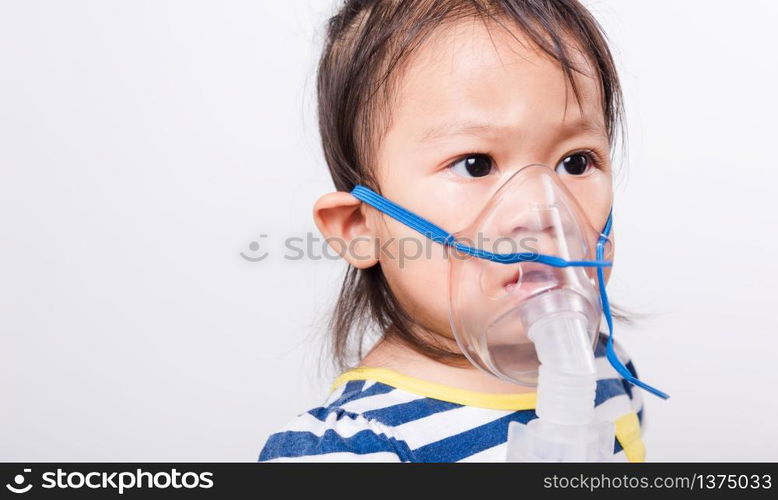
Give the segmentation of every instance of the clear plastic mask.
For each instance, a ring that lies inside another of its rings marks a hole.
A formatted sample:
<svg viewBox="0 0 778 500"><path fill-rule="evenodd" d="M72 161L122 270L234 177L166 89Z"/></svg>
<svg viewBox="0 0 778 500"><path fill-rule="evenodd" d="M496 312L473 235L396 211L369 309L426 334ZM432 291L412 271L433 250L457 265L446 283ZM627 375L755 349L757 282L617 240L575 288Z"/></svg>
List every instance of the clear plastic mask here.
<svg viewBox="0 0 778 500"><path fill-rule="evenodd" d="M539 363L532 340L528 336L528 326L550 312L571 311L585 314L591 349L597 339L602 309L598 288L596 267L575 266L557 267L534 260L510 263L497 262L460 251L457 245L447 246L450 265L450 316L452 331L461 350L474 365L499 378L526 386L536 386ZM597 242L601 239L601 232L592 227L574 197L552 169L543 165L529 165L516 172L499 188L472 223L466 228L453 234L456 242L470 248L495 254L525 253L559 258L569 262L594 261ZM612 259L612 245L605 241L604 261Z"/></svg>

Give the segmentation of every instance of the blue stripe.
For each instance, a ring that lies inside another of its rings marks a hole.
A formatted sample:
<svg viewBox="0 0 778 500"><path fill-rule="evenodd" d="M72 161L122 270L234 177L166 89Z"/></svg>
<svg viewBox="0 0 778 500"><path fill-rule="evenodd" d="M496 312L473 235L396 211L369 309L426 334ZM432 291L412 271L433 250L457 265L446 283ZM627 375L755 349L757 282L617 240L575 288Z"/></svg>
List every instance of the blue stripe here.
<svg viewBox="0 0 778 500"><path fill-rule="evenodd" d="M328 429L321 437L309 432L289 431L281 432L271 435L259 456L259 462L283 457L292 458L328 454L326 453L348 452L358 454L364 454L382 452L389 452L397 454L402 461L407 461L410 456L408 445L403 441L377 434L369 430L363 430L348 438L344 438L332 429Z"/></svg>
<svg viewBox="0 0 778 500"><path fill-rule="evenodd" d="M619 438L615 438L614 441L614 454L615 454L621 451L623 448L621 444L618 439Z"/></svg>
<svg viewBox="0 0 778 500"><path fill-rule="evenodd" d="M623 383L626 392L631 399L633 399L632 388L632 384L625 379L624 378ZM636 371L634 366L631 361L625 364L625 366L629 371L635 378L639 378Z"/></svg>
<svg viewBox="0 0 778 500"><path fill-rule="evenodd" d="M384 394L391 392L397 388L380 382L375 382L372 386L358 394L357 397L351 399L350 401L354 401L354 400L377 395Z"/></svg>
<svg viewBox="0 0 778 500"><path fill-rule="evenodd" d="M366 380L356 380L348 382L343 394L328 406L331 408L342 406L349 402L358 400L367 397L388 393L396 389L394 387L381 383L376 382L372 386L365 390L363 390Z"/></svg>
<svg viewBox="0 0 778 500"><path fill-rule="evenodd" d="M606 333L600 332L598 335L598 339L594 346L594 354L595 358L607 357L607 345L609 337ZM621 352L620 355L624 355Z"/></svg>
<svg viewBox="0 0 778 500"><path fill-rule="evenodd" d="M347 382L340 397L329 405L331 407L339 406L343 402L354 396L360 392L364 386L366 382L365 380L354 380Z"/></svg>
<svg viewBox="0 0 778 500"><path fill-rule="evenodd" d="M336 420L339 420L344 417L355 419L360 415L354 412L350 412L338 407L318 407L306 412L313 416L320 421L325 422L329 414L336 413Z"/></svg>
<svg viewBox="0 0 778 500"><path fill-rule="evenodd" d="M430 398L423 398L409 402L398 404L383 408L367 411L362 414L370 420L375 420L385 425L394 426L399 425L423 418L434 414L462 407L461 404L452 403Z"/></svg>
<svg viewBox="0 0 778 500"><path fill-rule="evenodd" d="M595 407L614 397L625 394L624 383L623 385L624 379L618 378L611 378L607 379L598 379L597 383L595 399Z"/></svg>
<svg viewBox="0 0 778 500"><path fill-rule="evenodd" d="M606 346L607 338L601 333L600 333L597 341L594 347L594 354L595 358L604 357L606 356Z"/></svg>
<svg viewBox="0 0 778 500"><path fill-rule="evenodd" d="M503 443L507 441L508 427L510 422L520 422L524 424L537 417L534 410L520 410L488 423L448 437L413 450L413 455L417 461L426 462L454 462Z"/></svg>

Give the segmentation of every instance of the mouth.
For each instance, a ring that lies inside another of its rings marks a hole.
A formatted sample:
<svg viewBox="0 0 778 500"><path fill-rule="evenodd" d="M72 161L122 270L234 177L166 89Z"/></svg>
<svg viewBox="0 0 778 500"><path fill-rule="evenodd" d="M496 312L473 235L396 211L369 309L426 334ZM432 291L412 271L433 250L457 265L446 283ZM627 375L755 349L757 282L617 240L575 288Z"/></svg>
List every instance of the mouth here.
<svg viewBox="0 0 778 500"><path fill-rule="evenodd" d="M525 262L520 264L508 280L502 286L506 291L510 292L517 288L521 288L530 291L546 286L555 286L559 281L559 270L548 265L531 262Z"/></svg>

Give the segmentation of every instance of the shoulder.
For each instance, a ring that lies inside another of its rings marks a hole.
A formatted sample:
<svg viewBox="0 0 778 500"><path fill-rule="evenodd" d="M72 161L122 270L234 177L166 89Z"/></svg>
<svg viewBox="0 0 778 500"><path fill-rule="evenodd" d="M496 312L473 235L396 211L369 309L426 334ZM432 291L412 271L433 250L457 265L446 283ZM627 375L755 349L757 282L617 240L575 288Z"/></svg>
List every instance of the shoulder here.
<svg viewBox="0 0 778 500"><path fill-rule="evenodd" d="M396 397L391 387L384 384L364 381L351 381L334 390L323 404L297 416L281 429L270 436L259 455L259 462L280 461L346 461L350 462L363 461L397 462L410 461L410 451L406 443L396 436L393 427L370 414L377 407L391 405Z"/></svg>

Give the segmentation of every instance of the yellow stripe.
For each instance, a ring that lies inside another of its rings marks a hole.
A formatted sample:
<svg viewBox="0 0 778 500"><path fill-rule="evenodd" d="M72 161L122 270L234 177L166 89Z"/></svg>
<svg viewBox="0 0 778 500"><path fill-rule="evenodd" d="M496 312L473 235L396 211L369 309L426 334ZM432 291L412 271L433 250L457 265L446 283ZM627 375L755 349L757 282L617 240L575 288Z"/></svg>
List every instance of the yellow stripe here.
<svg viewBox="0 0 778 500"><path fill-rule="evenodd" d="M332 390L349 381L356 380L374 380L419 395L453 403L490 409L505 410L519 410L534 409L536 404L536 392L506 394L484 393L456 388L405 375L389 369L369 367L360 367L346 372L339 376L332 385Z"/></svg>
<svg viewBox="0 0 778 500"><path fill-rule="evenodd" d="M452 403L490 409L516 411L534 409L536 405L536 392L505 394L476 392L452 387L416 378L386 368L360 367L343 373L334 382L331 388L332 391L349 381L358 380L370 380L383 383L418 395ZM625 452L627 459L631 462L645 462L645 447L641 437L639 421L634 411L615 419L615 435Z"/></svg>
<svg viewBox="0 0 778 500"><path fill-rule="evenodd" d="M636 413L632 412L615 419L615 432L616 436L623 448L627 457L630 462L645 462L645 447L641 437L640 424Z"/></svg>

